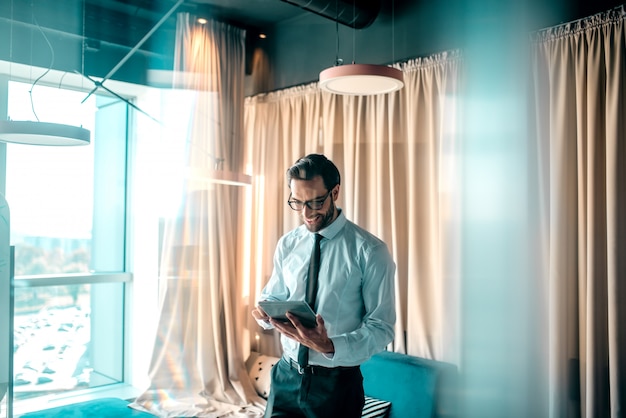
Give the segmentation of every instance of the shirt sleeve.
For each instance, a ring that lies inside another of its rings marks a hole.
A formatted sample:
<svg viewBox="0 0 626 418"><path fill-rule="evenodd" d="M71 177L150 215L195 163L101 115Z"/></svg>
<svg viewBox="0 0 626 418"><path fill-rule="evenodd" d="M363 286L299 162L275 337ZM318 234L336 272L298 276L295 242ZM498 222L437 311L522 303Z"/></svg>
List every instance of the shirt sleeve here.
<svg viewBox="0 0 626 418"><path fill-rule="evenodd" d="M273 260L273 270L268 282L262 290L260 296L260 300L287 300L290 293L284 279L282 268L285 251L284 246L284 239L281 239L276 247Z"/></svg>
<svg viewBox="0 0 626 418"><path fill-rule="evenodd" d="M282 261L284 252L282 239L281 239L275 249L273 260L273 270L268 282L262 290L259 297L259 300L288 300L289 292L283 280L282 267ZM266 330L275 328L270 324L261 320L255 320L262 328Z"/></svg>
<svg viewBox="0 0 626 418"><path fill-rule="evenodd" d="M365 311L362 326L354 331L344 334L331 337L335 350L335 354L332 359L334 364L354 363L359 364L365 361L375 354L383 350L393 340L395 333L394 328L396 319L395 302L395 276L396 266L385 244L381 244L372 248L365 261L363 273L362 295Z"/></svg>

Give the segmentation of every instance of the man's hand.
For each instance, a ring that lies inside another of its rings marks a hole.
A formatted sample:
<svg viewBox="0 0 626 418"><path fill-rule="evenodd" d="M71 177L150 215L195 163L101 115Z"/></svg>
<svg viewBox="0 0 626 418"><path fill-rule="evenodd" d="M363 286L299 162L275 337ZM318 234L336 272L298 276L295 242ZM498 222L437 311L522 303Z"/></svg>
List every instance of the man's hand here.
<svg viewBox="0 0 626 418"><path fill-rule="evenodd" d="M270 322L270 318L264 310L258 306L251 311L252 315L262 327L266 329L270 327L271 326Z"/></svg>
<svg viewBox="0 0 626 418"><path fill-rule="evenodd" d="M301 324L297 317L287 311L286 315L290 322L277 321L270 318L269 321L277 330L286 336L318 352L328 354L334 353L334 346L332 342L328 337L323 318L318 314L316 317L317 326L313 328L308 328Z"/></svg>

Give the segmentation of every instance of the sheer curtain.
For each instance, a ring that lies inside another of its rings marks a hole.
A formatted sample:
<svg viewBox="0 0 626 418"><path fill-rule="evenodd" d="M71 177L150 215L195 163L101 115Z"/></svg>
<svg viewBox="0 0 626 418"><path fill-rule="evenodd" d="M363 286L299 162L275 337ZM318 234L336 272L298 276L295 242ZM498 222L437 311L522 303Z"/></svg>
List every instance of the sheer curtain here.
<svg viewBox="0 0 626 418"><path fill-rule="evenodd" d="M281 234L298 225L298 216L285 205L288 194L284 172L298 157L309 153L324 153L336 163L342 174L342 189L338 203L349 219L371 231L386 242L397 264L397 304L398 318L392 350L458 363L460 350L456 341L459 324L458 267L458 163L458 119L461 57L459 51L450 51L402 64L406 87L396 93L376 96L339 96L320 91L315 84L247 98L245 108L245 160L254 177L250 205L254 213L250 220L250 295L257 295L271 273L274 246ZM254 321L248 321L252 338L257 337L257 349L266 353L278 354L280 350L274 333L260 331Z"/></svg>
<svg viewBox="0 0 626 418"><path fill-rule="evenodd" d="M213 20L204 25L196 24L188 13L180 13L177 20L176 55L174 81L180 99L170 111L178 118L187 118L187 124L170 133L185 151L180 169L184 176L178 215L164 221L159 279L160 315L150 370L150 387L131 405L163 417L262 416L263 400L256 395L244 366L240 324L250 314L241 310L241 296L244 282L241 269L243 231L240 206L246 195L245 187L231 181L241 169L241 137L243 123L244 31Z"/></svg>
<svg viewBox="0 0 626 418"><path fill-rule="evenodd" d="M626 244L626 88L625 12L623 7L534 34L533 53L536 141L536 187L539 192L537 214L541 226L537 238L540 245L540 281L544 318L542 353L546 353L544 380L549 398L543 400L548 416L623 417L626 409L626 307L622 302L626 296L626 260L624 256Z"/></svg>

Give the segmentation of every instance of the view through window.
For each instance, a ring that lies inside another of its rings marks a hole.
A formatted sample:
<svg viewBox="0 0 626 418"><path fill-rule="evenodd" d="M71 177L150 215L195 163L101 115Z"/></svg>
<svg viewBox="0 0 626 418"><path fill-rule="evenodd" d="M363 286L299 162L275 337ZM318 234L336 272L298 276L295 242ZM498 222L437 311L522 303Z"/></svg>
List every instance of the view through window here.
<svg viewBox="0 0 626 418"><path fill-rule="evenodd" d="M36 120L81 126L91 131L91 144L87 146L56 147L8 144L6 170L6 196L11 212L11 245L15 246L14 387L15 401L123 381L123 310L124 284L119 275L124 272L125 181L127 113L126 104L116 99L93 95L81 103L88 93L14 82L9 82L8 114L12 120ZM107 126L107 132L99 134L98 126Z"/></svg>
<svg viewBox="0 0 626 418"><path fill-rule="evenodd" d="M87 272L90 268L91 236L93 210L94 158L94 143L87 146L56 147L9 144L7 154L7 197L11 210L11 242L15 247L15 276ZM95 120L95 97L90 98L84 105L79 106L86 94L39 86L33 89L33 103L40 120L82 126L91 131L93 136ZM30 85L22 83L9 83L9 117L14 120L32 120L33 115L29 98Z"/></svg>

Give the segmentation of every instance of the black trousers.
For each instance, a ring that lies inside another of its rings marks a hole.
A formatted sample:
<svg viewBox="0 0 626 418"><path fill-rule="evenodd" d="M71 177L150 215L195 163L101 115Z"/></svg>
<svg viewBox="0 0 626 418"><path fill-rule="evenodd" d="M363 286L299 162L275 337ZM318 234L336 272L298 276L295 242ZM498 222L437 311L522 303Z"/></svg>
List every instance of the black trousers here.
<svg viewBox="0 0 626 418"><path fill-rule="evenodd" d="M359 367L343 368L323 368L315 366L306 370L301 375L296 365L284 357L272 368L270 393L264 418L276 417L292 418L360 418L364 402L363 378Z"/></svg>

